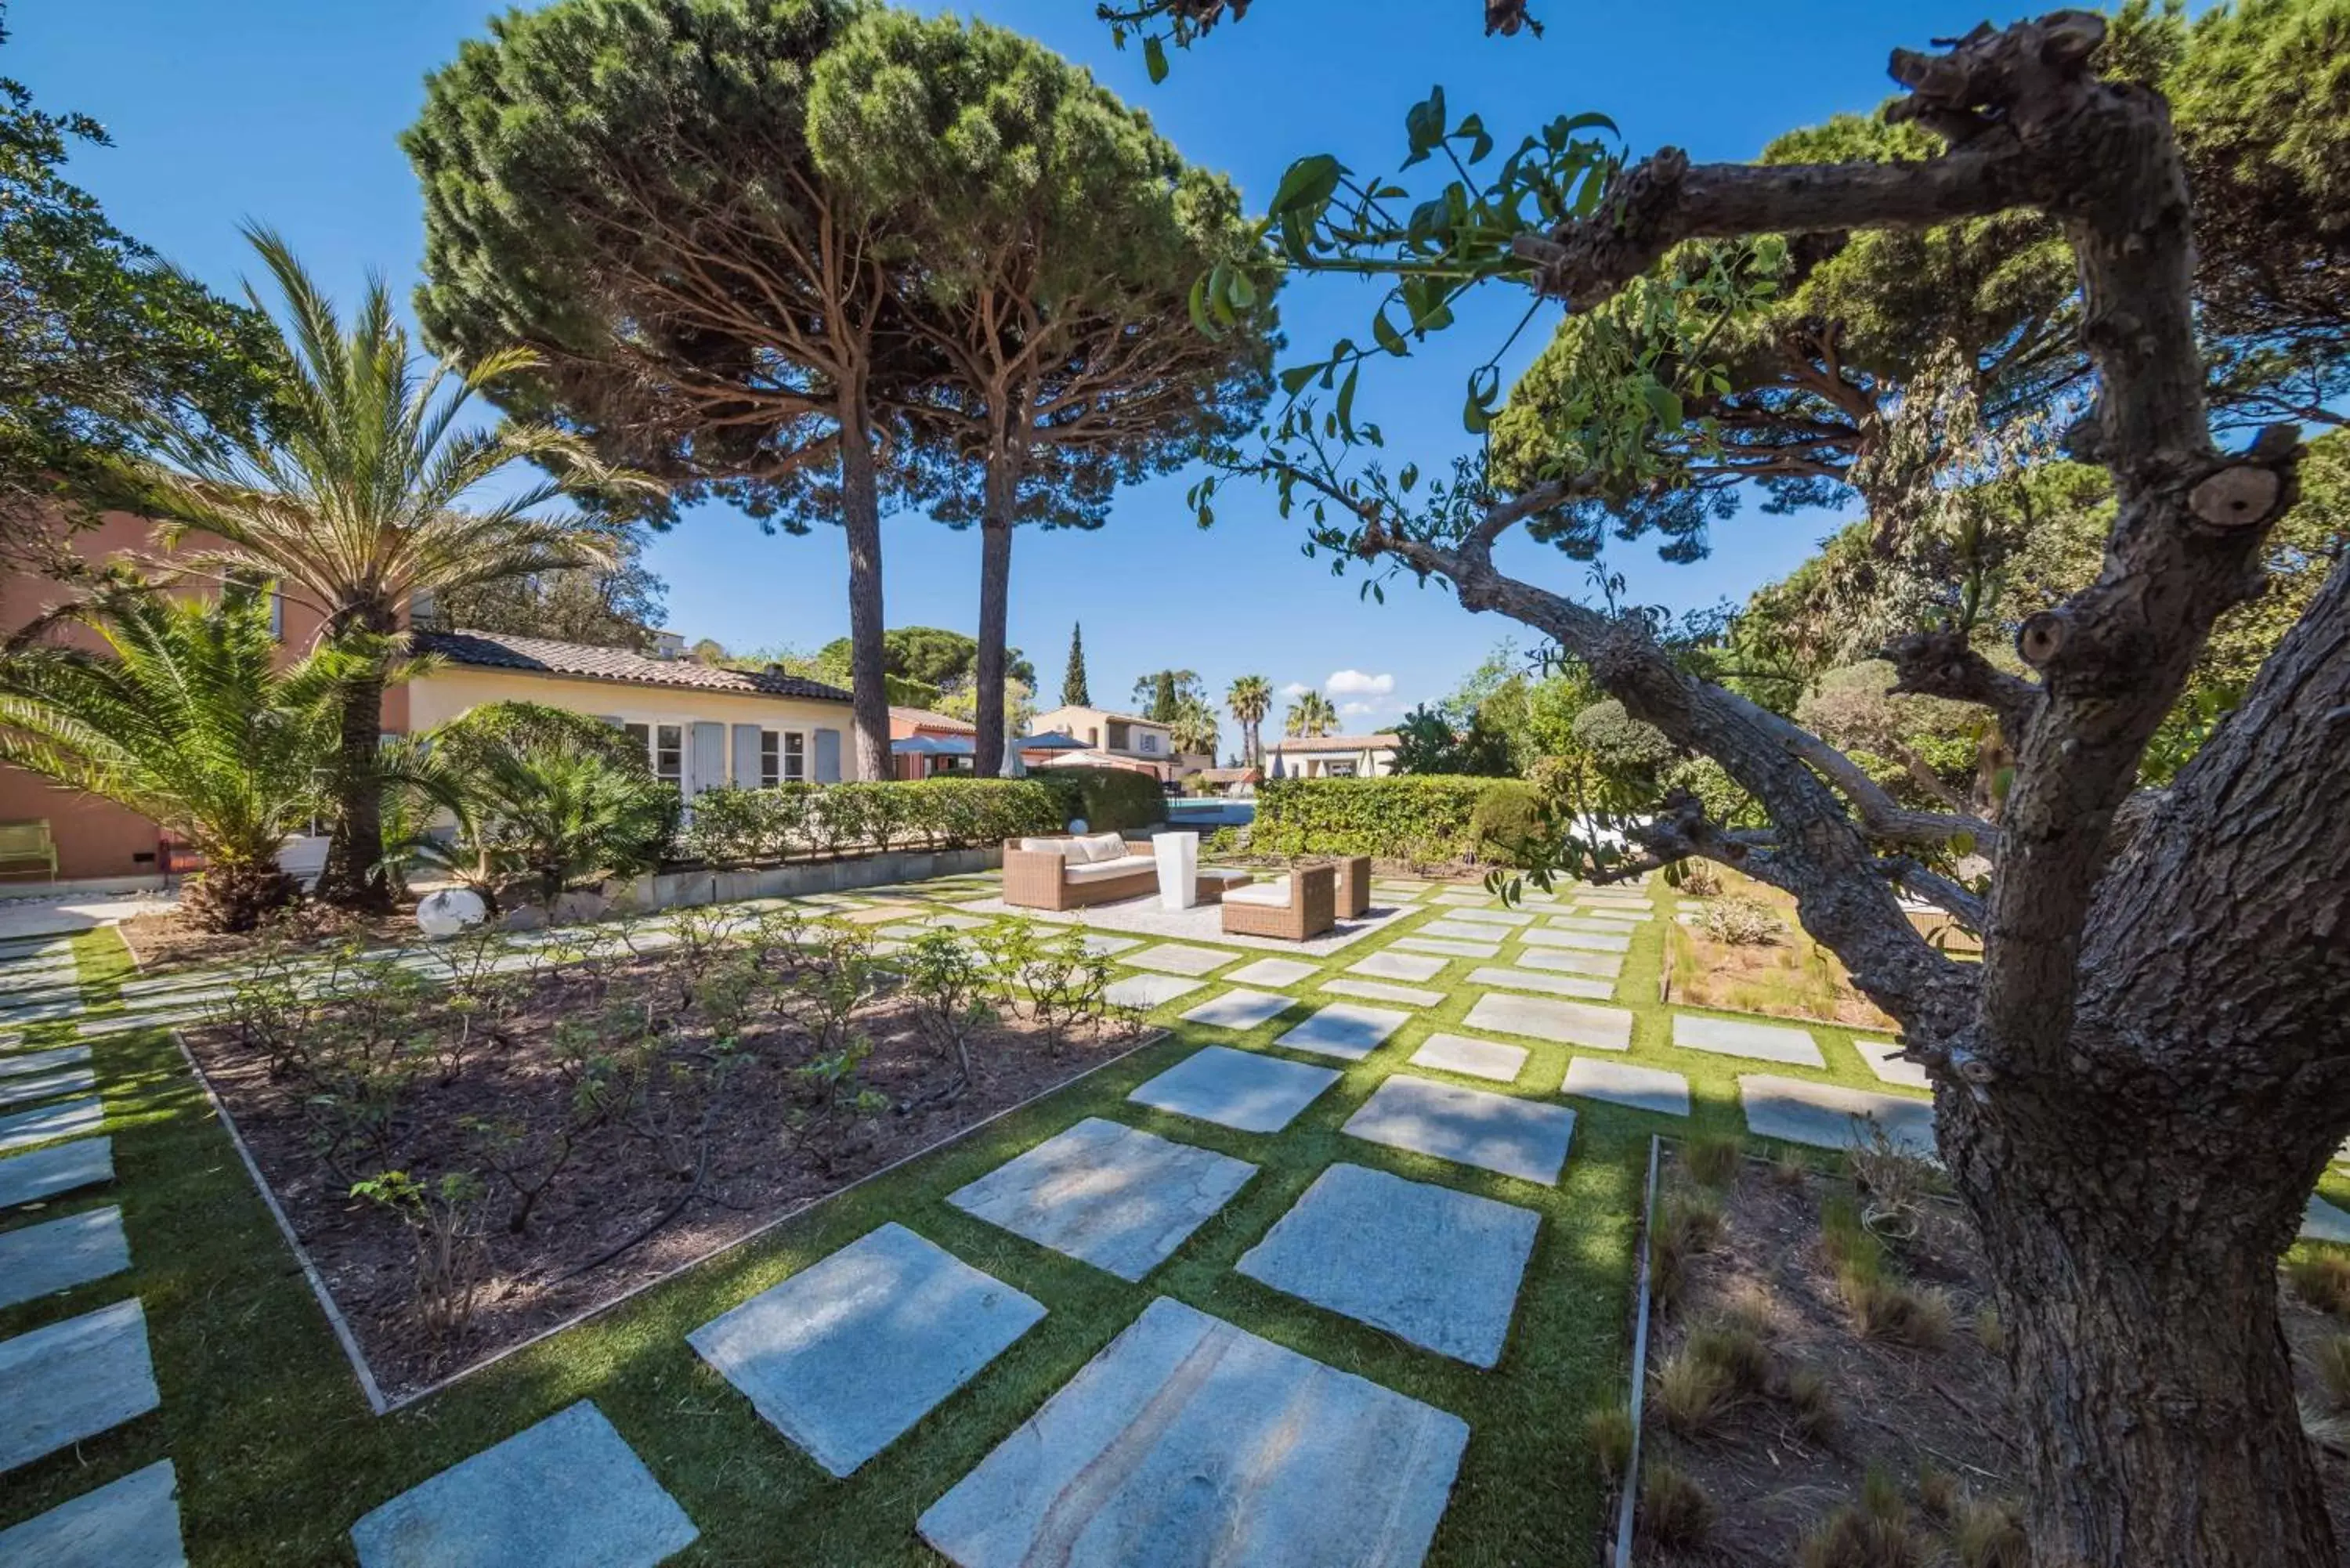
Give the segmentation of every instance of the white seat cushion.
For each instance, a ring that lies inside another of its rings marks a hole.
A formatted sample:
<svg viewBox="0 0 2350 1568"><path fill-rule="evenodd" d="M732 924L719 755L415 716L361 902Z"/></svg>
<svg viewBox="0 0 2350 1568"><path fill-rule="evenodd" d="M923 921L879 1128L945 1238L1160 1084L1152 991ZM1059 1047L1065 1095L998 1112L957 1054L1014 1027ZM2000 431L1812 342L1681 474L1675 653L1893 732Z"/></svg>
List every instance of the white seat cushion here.
<svg viewBox="0 0 2350 1568"><path fill-rule="evenodd" d="M1118 860L1086 864L1068 863L1063 867L1064 883L1076 884L1107 880L1155 872L1155 862L1147 857L1128 857Z"/></svg>
<svg viewBox="0 0 2350 1568"><path fill-rule="evenodd" d="M1074 857L1089 863L1105 863L1125 858L1129 852L1122 836L1114 832L1076 836L1073 842L1080 847L1081 854Z"/></svg>
<svg viewBox="0 0 2350 1568"><path fill-rule="evenodd" d="M1286 877L1262 882L1253 882L1229 889L1223 895L1223 902L1284 909L1290 903L1290 887Z"/></svg>
<svg viewBox="0 0 2350 1568"><path fill-rule="evenodd" d="M1082 840L1067 837L1024 837L1018 845L1022 851L1056 854L1070 861L1083 863L1086 858Z"/></svg>

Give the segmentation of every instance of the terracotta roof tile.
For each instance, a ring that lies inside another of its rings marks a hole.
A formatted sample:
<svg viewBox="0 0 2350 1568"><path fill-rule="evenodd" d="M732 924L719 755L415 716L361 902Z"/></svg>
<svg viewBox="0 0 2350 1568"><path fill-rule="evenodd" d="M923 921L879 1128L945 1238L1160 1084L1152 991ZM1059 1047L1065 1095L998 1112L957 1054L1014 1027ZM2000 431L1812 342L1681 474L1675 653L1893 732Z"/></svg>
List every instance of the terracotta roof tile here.
<svg viewBox="0 0 2350 1568"><path fill-rule="evenodd" d="M831 685L771 670L752 671L705 665L691 659L657 659L624 649L460 628L453 631L417 631L413 636L414 649L467 666L591 679L634 685L693 689L846 703L850 701L850 692Z"/></svg>
<svg viewBox="0 0 2350 1568"><path fill-rule="evenodd" d="M1266 748L1287 752L1314 752L1381 750L1393 749L1399 742L1397 735L1391 732L1363 736L1283 737L1265 741Z"/></svg>

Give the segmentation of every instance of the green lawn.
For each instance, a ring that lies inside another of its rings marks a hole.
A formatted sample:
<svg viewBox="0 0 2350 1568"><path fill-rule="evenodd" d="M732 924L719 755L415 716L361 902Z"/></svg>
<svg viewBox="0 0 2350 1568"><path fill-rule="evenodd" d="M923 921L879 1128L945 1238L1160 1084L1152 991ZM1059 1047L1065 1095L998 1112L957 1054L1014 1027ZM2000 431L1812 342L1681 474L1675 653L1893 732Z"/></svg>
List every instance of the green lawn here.
<svg viewBox="0 0 2350 1568"><path fill-rule="evenodd" d="M1336 1129L1431 1030L1456 1026L1474 999L1461 959L1427 986L1447 992L1277 1136L1242 1134L1123 1104L1128 1090L1207 1042L1263 1045L1303 1015L1295 1012L1243 1037L1191 1025L1035 1106L392 1416L372 1417L299 1272L174 1045L151 1031L95 1042L117 1151L118 1182L52 1208L122 1204L158 1363L162 1410L12 1476L0 1505L3 1526L165 1455L179 1466L184 1535L197 1564L347 1562L348 1525L372 1506L577 1399L591 1397L702 1531L682 1563L937 1563L912 1533L912 1521L1161 1293L1465 1417L1473 1436L1430 1562L1449 1565L1593 1561L1604 1526L1602 1495L1580 1447L1583 1413L1623 1397L1636 1210L1650 1133L1679 1131L1678 1119L1579 1101L1574 1153L1553 1189L1347 1138ZM834 1481L774 1432L684 1343L688 1331L887 1220L895 1219L1045 1303L1048 1317L904 1438L847 1481ZM1232 1268L1327 1164L1343 1159L1534 1208L1545 1217L1502 1366L1482 1373L1270 1291ZM942 1200L956 1188L1087 1116L1106 1116L1260 1164L1259 1178L1142 1285L1131 1285L962 1215ZM1637 929L1617 996L1637 1014L1632 1059L1688 1075L1700 1127L1742 1128L1734 1080L1742 1067L1880 1088L1839 1028L1812 1026L1832 1064L1820 1074L1673 1050L1656 978L1672 898L1657 888L1658 919ZM122 1278L0 1316L0 1333L14 1333L121 1295ZM86 985L103 988L128 965L118 941L103 931L78 940ZM1533 1051L1519 1092L1555 1098L1569 1051L1520 1041ZM1323 962L1331 974L1441 912L1432 909ZM1213 984L1162 1009L1159 1022L1216 992Z"/></svg>

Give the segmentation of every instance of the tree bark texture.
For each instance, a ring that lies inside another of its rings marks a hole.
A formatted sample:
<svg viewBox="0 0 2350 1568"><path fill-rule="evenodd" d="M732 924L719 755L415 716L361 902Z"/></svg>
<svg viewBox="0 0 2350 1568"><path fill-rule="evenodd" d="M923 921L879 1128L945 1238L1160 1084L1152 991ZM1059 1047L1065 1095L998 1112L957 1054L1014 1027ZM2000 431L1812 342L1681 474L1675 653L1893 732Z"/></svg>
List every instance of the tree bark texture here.
<svg viewBox="0 0 2350 1568"><path fill-rule="evenodd" d="M850 628L852 718L858 778L885 781L892 776L883 634L885 630L879 491L872 441L861 386L843 394L837 412L843 524L848 556L847 593Z"/></svg>
<svg viewBox="0 0 2350 1568"><path fill-rule="evenodd" d="M380 765L383 698L386 687L380 653L370 652L366 670L345 683L339 697L339 733L333 784L335 819L316 892L320 900L345 909L379 913L391 907L391 887L380 866L384 857ZM361 608L337 631L357 631L370 639L389 638L397 630L393 616L387 608Z"/></svg>
<svg viewBox="0 0 2350 1568"><path fill-rule="evenodd" d="M994 777L1002 769L1005 742L1005 680L1009 583L1020 463L1017 450L1006 447L989 453L984 477L985 492L982 522L982 554L975 680L975 772L982 777Z"/></svg>

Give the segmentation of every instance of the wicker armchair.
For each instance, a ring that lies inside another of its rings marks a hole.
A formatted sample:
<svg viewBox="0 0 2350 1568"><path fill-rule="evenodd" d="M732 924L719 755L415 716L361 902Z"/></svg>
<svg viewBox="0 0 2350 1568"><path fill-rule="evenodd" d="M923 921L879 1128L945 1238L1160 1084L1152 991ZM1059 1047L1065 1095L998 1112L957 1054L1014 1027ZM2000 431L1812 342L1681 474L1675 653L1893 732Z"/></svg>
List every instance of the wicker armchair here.
<svg viewBox="0 0 2350 1568"><path fill-rule="evenodd" d="M1340 919L1363 917L1369 909L1372 861L1368 856L1337 857L1327 862L1336 868L1336 913Z"/></svg>
<svg viewBox="0 0 2350 1568"><path fill-rule="evenodd" d="M1125 859L1107 863L1116 869L1100 869L1101 863L1074 863L1056 851L1022 848L1022 839L1006 840L1003 854L1003 902L1017 907L1060 910L1134 898L1155 892L1158 888L1156 862L1149 855L1128 855Z"/></svg>
<svg viewBox="0 0 2350 1568"><path fill-rule="evenodd" d="M1222 901L1222 929L1225 934L1259 936L1300 942L1335 929L1336 921L1336 867L1327 863L1298 867L1284 879L1230 889Z"/></svg>

